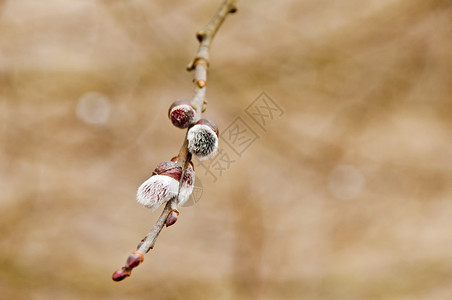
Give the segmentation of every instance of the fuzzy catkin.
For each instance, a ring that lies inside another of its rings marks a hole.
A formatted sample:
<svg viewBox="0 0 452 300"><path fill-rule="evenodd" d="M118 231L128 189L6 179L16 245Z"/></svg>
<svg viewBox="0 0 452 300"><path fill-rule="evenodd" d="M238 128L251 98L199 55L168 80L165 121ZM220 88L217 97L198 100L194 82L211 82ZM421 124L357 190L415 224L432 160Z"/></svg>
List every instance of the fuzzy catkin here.
<svg viewBox="0 0 452 300"><path fill-rule="evenodd" d="M199 159L204 160L213 157L217 153L218 147L218 138L215 132L209 126L200 124L194 126L189 130L187 135L188 143L188 147L189 151Z"/></svg>

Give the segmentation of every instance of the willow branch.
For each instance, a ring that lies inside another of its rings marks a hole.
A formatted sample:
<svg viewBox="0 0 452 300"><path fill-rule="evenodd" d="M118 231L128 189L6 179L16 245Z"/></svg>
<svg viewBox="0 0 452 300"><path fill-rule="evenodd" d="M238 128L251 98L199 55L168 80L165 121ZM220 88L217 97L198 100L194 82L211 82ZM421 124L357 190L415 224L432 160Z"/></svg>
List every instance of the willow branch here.
<svg viewBox="0 0 452 300"><path fill-rule="evenodd" d="M157 238L164 226L166 222L166 220L168 216L171 211L171 205L170 200L166 205L159 218L154 225L151 230L140 243L137 248L137 252L138 251L142 253L146 253L150 251L149 250L153 248L155 244Z"/></svg>
<svg viewBox="0 0 452 300"><path fill-rule="evenodd" d="M210 59L209 55L212 42L218 30L223 23L228 14L237 12L236 4L237 0L225 0L215 15L206 26L196 33L196 36L200 44L195 58L188 64L187 69L189 71L194 71L194 94L191 101L191 104L196 110L195 122L201 118L202 114L206 109L207 102L206 99L207 71L210 64ZM190 152L188 150L188 142L185 136L184 142L179 152L179 158L178 163L183 169L179 187L180 187L187 167L191 158Z"/></svg>
<svg viewBox="0 0 452 300"><path fill-rule="evenodd" d="M204 28L197 32L196 36L200 44L197 54L187 67L187 71L195 71L194 78L195 87L194 90L194 95L191 101L192 106L196 109L198 119L200 119L202 113L205 109L205 98L207 79L207 71L209 66L210 60L209 54L212 42L218 30L223 23L226 17L229 13L233 13L237 11L236 0L226 0L209 23Z"/></svg>
<svg viewBox="0 0 452 300"><path fill-rule="evenodd" d="M196 109L195 122L200 119L206 108L207 103L205 99L207 80L207 73L209 65L209 54L212 42L218 30L228 14L236 12L236 4L237 0L225 0L216 14L206 26L195 35L200 43L198 51L195 57L187 67L188 71L194 71L194 95L191 101L191 105ZM156 240L164 226L173 224L177 218L178 213L177 208L179 194L175 197L167 202L159 218L150 231L142 240L138 246L136 251L129 256L125 265L113 274L113 280L120 281L131 275L132 269L138 266L144 260L144 254L154 247ZM188 149L187 134L180 150L177 163L182 167L182 172L179 184L179 192L187 168L191 159L191 154ZM173 222L167 223L171 217L175 219Z"/></svg>

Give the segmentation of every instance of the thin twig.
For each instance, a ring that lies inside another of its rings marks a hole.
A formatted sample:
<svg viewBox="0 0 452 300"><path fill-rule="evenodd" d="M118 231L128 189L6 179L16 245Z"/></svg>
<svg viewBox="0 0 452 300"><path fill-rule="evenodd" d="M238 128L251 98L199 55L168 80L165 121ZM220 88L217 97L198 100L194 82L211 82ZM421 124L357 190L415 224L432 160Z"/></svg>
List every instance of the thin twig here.
<svg viewBox="0 0 452 300"><path fill-rule="evenodd" d="M194 84L194 94L191 101L191 105L195 108L196 112L195 121L199 120L206 109L207 102L205 97L206 93L207 77L207 73L210 62L209 52L215 35L229 13L233 13L237 11L236 4L237 0L225 0L215 15L207 25L195 34L200 43L197 54L187 67L187 71L195 71L193 80ZM184 142L180 150L179 155L178 163L183 169L179 185L179 192L185 172L191 158L190 152L188 150L188 141L185 136ZM178 194L177 198L171 201L177 201L179 194Z"/></svg>
<svg viewBox="0 0 452 300"><path fill-rule="evenodd" d="M165 206L159 218L154 225L151 230L142 241L139 245L136 251L140 251L142 253L146 253L151 249L154 247L157 238L163 228L165 223L168 216L171 211L171 204L169 200L168 202Z"/></svg>
<svg viewBox="0 0 452 300"><path fill-rule="evenodd" d="M207 77L207 73L210 62L209 52L214 38L218 30L224 21L227 15L231 13L235 13L237 10L236 4L237 0L225 0L215 15L207 25L195 34L200 43L197 54L187 67L188 72L195 70L193 82L194 82L194 94L191 101L191 105L195 108L196 112L195 121L199 120L206 109L207 102L205 97L206 93ZM188 141L185 136L184 142L180 150L179 155L178 163L183 169L179 185L179 192L185 172L191 158L190 152L188 150ZM172 200L176 201L177 199Z"/></svg>
<svg viewBox="0 0 452 300"><path fill-rule="evenodd" d="M205 109L206 102L205 101L205 96L207 80L207 70L209 66L210 60L209 54L211 45L216 34L228 14L236 12L237 9L236 4L237 0L226 0L213 18L203 29L197 32L196 36L200 44L196 57L193 59L187 67L188 72L189 71L195 70L194 80L193 81L195 85L194 91L194 95L191 101L192 106L196 109L197 115L197 119L200 119L202 113Z"/></svg>
<svg viewBox="0 0 452 300"><path fill-rule="evenodd" d="M216 14L210 22L201 30L195 35L200 43L198 51L195 57L187 67L187 71L195 70L194 79L194 95L191 102L196 111L195 121L199 120L206 108L207 103L205 99L207 79L207 72L209 64L209 53L212 42L218 30L228 14L236 12L236 4L237 0L225 0ZM177 205L178 195L169 201L167 203L159 218L150 231L142 240L138 246L136 251L131 254L127 260L126 265L113 274L113 280L118 281L122 280L130 275L133 268L137 267L143 260L144 254L154 247L157 238L165 225L169 215ZM191 154L188 149L188 145L187 136L185 136L183 145L180 150L177 163L182 167L182 172L179 184L179 192L187 168L191 159Z"/></svg>

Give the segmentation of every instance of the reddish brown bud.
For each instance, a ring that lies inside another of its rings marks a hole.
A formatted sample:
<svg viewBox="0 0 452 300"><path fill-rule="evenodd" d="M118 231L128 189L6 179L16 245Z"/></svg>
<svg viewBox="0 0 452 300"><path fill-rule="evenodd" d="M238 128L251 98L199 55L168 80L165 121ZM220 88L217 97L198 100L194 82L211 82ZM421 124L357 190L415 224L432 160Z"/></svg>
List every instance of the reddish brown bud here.
<svg viewBox="0 0 452 300"><path fill-rule="evenodd" d="M176 222L178 218L179 212L175 209L174 208L168 216L166 222L166 227L168 227L176 223Z"/></svg>
<svg viewBox="0 0 452 300"><path fill-rule="evenodd" d="M128 258L125 267L127 269L131 269L136 267L144 260L144 256L142 252L138 251L134 251Z"/></svg>
<svg viewBox="0 0 452 300"><path fill-rule="evenodd" d="M153 173L153 175L163 175L168 176L178 181L180 180L180 178L182 171L181 167L175 162L173 161L167 161L160 163L156 168Z"/></svg>
<svg viewBox="0 0 452 300"><path fill-rule="evenodd" d="M173 103L170 107L168 112L168 116L171 121L173 125L179 128L188 128L194 121L195 111L190 102L186 100L178 100Z"/></svg>
<svg viewBox="0 0 452 300"><path fill-rule="evenodd" d="M131 275L131 271L126 269L124 267L118 270L113 273L112 278L115 281L121 281L127 277Z"/></svg>

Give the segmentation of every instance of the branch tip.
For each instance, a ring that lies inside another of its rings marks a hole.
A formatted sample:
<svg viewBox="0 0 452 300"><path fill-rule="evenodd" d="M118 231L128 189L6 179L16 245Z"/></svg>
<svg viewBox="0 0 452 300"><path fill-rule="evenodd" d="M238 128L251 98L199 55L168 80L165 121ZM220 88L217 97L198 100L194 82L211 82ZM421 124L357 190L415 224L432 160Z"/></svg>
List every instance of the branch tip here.
<svg viewBox="0 0 452 300"><path fill-rule="evenodd" d="M117 282L122 280L130 276L131 275L131 271L123 267L124 268L119 269L113 273L112 278L112 280Z"/></svg>

